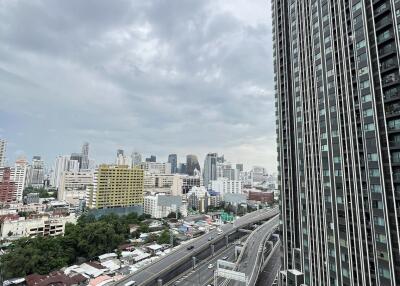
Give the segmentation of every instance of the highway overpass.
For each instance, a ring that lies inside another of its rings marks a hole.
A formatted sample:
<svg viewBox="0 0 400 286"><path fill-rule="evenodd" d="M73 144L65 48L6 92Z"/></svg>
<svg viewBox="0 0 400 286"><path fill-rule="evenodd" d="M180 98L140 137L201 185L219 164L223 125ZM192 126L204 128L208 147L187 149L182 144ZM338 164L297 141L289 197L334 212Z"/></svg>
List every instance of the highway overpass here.
<svg viewBox="0 0 400 286"><path fill-rule="evenodd" d="M223 233L219 235L216 229L213 230L206 234L195 239L188 243L177 248L167 255L160 257L158 260L134 273L117 282L115 285L122 286L131 281L135 281L137 285L146 286L151 286L158 285L160 278L164 286L169 281L173 279L182 273L193 267L193 256L199 261L208 259L214 253L220 250L241 237L248 234L238 230L247 227L257 222L267 220L276 216L279 212L279 207L270 209L263 209L248 214L238 219L232 224L226 224L221 227ZM188 246L195 246L191 251L187 249ZM210 242L209 237L214 237Z"/></svg>

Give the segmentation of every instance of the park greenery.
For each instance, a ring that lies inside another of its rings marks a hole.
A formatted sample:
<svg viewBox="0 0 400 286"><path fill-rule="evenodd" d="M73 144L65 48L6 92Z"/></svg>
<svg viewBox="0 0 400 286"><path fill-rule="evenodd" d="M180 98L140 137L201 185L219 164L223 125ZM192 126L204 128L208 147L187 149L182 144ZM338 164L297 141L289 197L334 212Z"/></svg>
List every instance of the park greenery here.
<svg viewBox="0 0 400 286"><path fill-rule="evenodd" d="M76 224L67 224L65 230L65 236L48 237L22 238L12 243L6 254L2 255L0 259L3 274L5 278L22 277L33 273L46 274L57 269L73 264L95 259L99 255L114 251L129 238L139 236L141 232L149 232L149 227L144 221L149 217L145 215L139 216L135 213L131 213L122 217L112 214L104 216L97 219L92 215L83 214L78 220ZM165 230L155 240L161 243L168 243ZM140 226L135 233L131 234L128 226L132 224Z"/></svg>

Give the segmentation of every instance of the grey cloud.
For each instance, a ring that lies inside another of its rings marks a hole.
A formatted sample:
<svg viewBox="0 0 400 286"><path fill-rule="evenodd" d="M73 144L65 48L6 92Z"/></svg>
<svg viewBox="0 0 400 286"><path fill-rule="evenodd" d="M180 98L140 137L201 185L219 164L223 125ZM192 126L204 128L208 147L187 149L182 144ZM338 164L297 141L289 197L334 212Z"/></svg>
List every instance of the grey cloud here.
<svg viewBox="0 0 400 286"><path fill-rule="evenodd" d="M4 135L15 143L15 149L23 149L31 155L40 153L52 160L56 154L72 152L73 147L88 139L91 143L100 162L111 159L114 153L113 148L122 147L165 156L169 152L201 154L208 151L221 150L234 155L236 150L248 152L249 164L263 164L274 170L275 162L270 157L270 143L263 151L260 146L274 136L273 76L270 21L267 17L258 23L248 22L228 9L219 9L213 1L179 0L125 1L39 1L2 1L0 32L0 97L7 98L7 104L0 109L9 111L0 124ZM45 124L50 143L35 143L34 137ZM9 122L21 117L30 123L10 128ZM259 9L264 9L264 1L256 0ZM233 160L246 158L246 154L238 154ZM62 140L63 144L52 145L56 140ZM15 136L20 130L25 136Z"/></svg>

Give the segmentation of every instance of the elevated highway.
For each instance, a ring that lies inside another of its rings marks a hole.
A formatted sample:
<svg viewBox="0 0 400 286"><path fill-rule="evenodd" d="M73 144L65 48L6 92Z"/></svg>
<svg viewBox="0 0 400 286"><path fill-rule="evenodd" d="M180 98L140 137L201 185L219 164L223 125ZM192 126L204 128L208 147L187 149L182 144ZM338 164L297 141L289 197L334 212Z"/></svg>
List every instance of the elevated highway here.
<svg viewBox="0 0 400 286"><path fill-rule="evenodd" d="M221 226L222 234L218 234L217 230L215 229L204 235L197 238L186 244L179 247L167 255L161 257L155 262L126 277L114 284L122 286L131 281L135 281L137 285L148 286L158 285L159 281L162 281L162 285L166 284L170 280L189 269L193 266L193 257L200 261L207 259L217 251L233 242L239 238L247 234L238 230L251 226L255 223L269 219L276 216L279 212L278 207L270 209L263 209L248 214L238 219L233 223L226 224ZM193 249L187 250L188 246L193 246ZM211 241L208 237L212 237Z"/></svg>

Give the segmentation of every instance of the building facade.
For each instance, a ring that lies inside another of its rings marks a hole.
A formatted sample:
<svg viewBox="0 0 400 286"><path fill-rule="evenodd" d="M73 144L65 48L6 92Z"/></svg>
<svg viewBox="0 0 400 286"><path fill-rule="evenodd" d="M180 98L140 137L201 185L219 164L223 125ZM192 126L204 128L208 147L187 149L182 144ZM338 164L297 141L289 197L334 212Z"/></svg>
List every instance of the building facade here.
<svg viewBox="0 0 400 286"><path fill-rule="evenodd" d="M242 194L243 185L243 181L234 180L230 180L226 178L222 177L215 180L211 180L210 185L212 190L219 193L222 197L226 194L228 193L233 194Z"/></svg>
<svg viewBox="0 0 400 286"><path fill-rule="evenodd" d="M378 0L374 1L358 0L349 1L325 0L272 0L277 129L281 218L282 262L281 281L283 285L341 285L400 285L400 232L399 228L400 210L400 81L399 73L400 43L399 25L400 21L400 0Z"/></svg>
<svg viewBox="0 0 400 286"><path fill-rule="evenodd" d="M199 163L196 155L187 155L186 158L186 170L187 174L191 176L195 175L195 170L200 171L200 165Z"/></svg>
<svg viewBox="0 0 400 286"><path fill-rule="evenodd" d="M151 162L149 161L148 163L147 161L140 164L140 168L149 173L156 174L171 174L171 164L169 163Z"/></svg>
<svg viewBox="0 0 400 286"><path fill-rule="evenodd" d="M4 139L0 139L0 168L4 166L5 165L5 161L6 145L6 141Z"/></svg>
<svg viewBox="0 0 400 286"><path fill-rule="evenodd" d="M14 167L12 168L11 169L11 180L15 181L16 189L16 200L21 202L23 198L23 192L25 187L27 171L28 167L28 162L24 159L18 159L15 163Z"/></svg>
<svg viewBox="0 0 400 286"><path fill-rule="evenodd" d="M7 167L3 167L5 168L0 168L0 203L3 204L8 204L16 201L17 186L13 179L12 178L12 173L11 168Z"/></svg>
<svg viewBox="0 0 400 286"><path fill-rule="evenodd" d="M173 183L171 187L171 194L174 195L181 196L187 194L192 188L193 187L200 187L201 185L201 178L198 176L192 176L180 174L175 174L173 179Z"/></svg>
<svg viewBox="0 0 400 286"><path fill-rule="evenodd" d="M93 188L87 192L86 205L90 208L102 209L106 208L127 207L139 205L143 205L143 199L144 187L143 183L144 175L144 171L137 168L129 168L128 166L106 165L100 165L96 170L94 174Z"/></svg>
<svg viewBox="0 0 400 286"><path fill-rule="evenodd" d="M171 165L171 173L174 174L178 172L178 165L177 158L177 154L170 154L168 157L168 163L172 164Z"/></svg>
<svg viewBox="0 0 400 286"><path fill-rule="evenodd" d="M31 237L44 236L42 237L63 235L65 231L65 223L76 223L76 219L75 215L63 216L54 216L45 215L34 218L27 218L27 219L16 216L17 217L7 217L1 220L0 221L0 240L15 240L24 237Z"/></svg>
<svg viewBox="0 0 400 286"><path fill-rule="evenodd" d="M32 164L28 167L28 172L27 176L28 176L27 180L27 185L36 188L40 188L44 186L45 171L44 160L42 160L40 156L34 156L32 160Z"/></svg>
<svg viewBox="0 0 400 286"><path fill-rule="evenodd" d="M207 154L204 162L203 175L203 182L205 187L208 188L209 184L211 180L215 180L217 177L217 166L216 168L218 156L216 153L210 153L208 154ZM224 161L222 160L218 160L222 162Z"/></svg>
<svg viewBox="0 0 400 286"><path fill-rule="evenodd" d="M185 207L182 203L182 196L173 196L165 194L159 193L161 194L152 194L144 197L144 213L150 215L154 218L163 218L168 216L172 212L180 212L184 217L187 213Z"/></svg>
<svg viewBox="0 0 400 286"><path fill-rule="evenodd" d="M86 196L86 192L93 186L93 172L89 170L79 172L73 171L69 171L63 172L60 182L60 186L58 192L58 201L65 201L70 204L75 205L79 204L79 200L84 200Z"/></svg>

